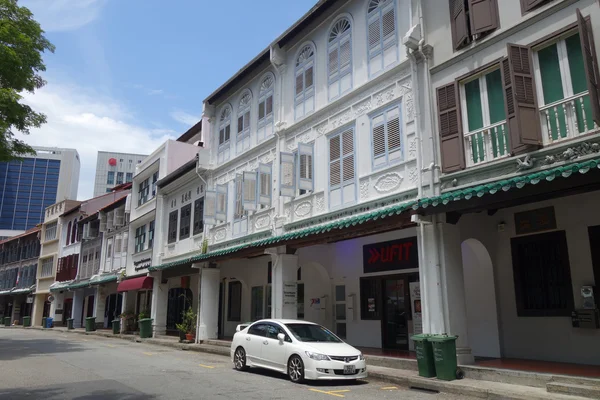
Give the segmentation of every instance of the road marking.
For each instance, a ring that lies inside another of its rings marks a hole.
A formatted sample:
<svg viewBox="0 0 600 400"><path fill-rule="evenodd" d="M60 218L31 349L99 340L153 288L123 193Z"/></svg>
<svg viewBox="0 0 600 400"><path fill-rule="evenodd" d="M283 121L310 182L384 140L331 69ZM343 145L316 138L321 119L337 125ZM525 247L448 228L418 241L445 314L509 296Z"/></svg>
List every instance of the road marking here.
<svg viewBox="0 0 600 400"><path fill-rule="evenodd" d="M144 355L150 356L154 355L154 353L148 352L143 352Z"/></svg>
<svg viewBox="0 0 600 400"><path fill-rule="evenodd" d="M391 387L382 387L381 390L394 390L398 388L394 386L389 386Z"/></svg>
<svg viewBox="0 0 600 400"><path fill-rule="evenodd" d="M213 369L216 367L207 365L201 364L198 365L204 368Z"/></svg>
<svg viewBox="0 0 600 400"><path fill-rule="evenodd" d="M105 345L108 347L113 348L117 346L114 345Z"/></svg>
<svg viewBox="0 0 600 400"><path fill-rule="evenodd" d="M308 390L320 393L327 394L332 396L344 398L345 396L339 393L349 392L351 390L345 390L325 391L312 388Z"/></svg>

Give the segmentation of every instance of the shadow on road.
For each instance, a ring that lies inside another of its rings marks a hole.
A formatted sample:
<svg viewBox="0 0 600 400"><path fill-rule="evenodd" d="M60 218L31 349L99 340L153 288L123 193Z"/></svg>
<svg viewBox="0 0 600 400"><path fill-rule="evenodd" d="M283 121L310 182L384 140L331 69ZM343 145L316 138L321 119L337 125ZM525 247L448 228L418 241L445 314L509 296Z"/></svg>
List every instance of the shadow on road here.
<svg viewBox="0 0 600 400"><path fill-rule="evenodd" d="M309 386L320 387L328 387L351 386L357 386L366 385L369 383L367 381L357 380L320 380L318 381L312 380L305 381L305 385ZM263 376L283 380L290 380L288 376L282 373L275 371L265 369L255 368L251 368L247 371L238 373L243 373L254 374Z"/></svg>
<svg viewBox="0 0 600 400"><path fill-rule="evenodd" d="M73 341L65 341L53 339L30 338L26 339L10 338L3 337L0 341L0 361L6 361L19 359L32 356L39 356L47 354L73 352L79 352L86 351L86 349Z"/></svg>
<svg viewBox="0 0 600 400"><path fill-rule="evenodd" d="M32 388L0 389L0 400L44 399L45 400L114 400L147 400L155 399L156 396L148 394L142 393L116 381L108 380L98 380L100 381L77 382L61 385L56 385Z"/></svg>

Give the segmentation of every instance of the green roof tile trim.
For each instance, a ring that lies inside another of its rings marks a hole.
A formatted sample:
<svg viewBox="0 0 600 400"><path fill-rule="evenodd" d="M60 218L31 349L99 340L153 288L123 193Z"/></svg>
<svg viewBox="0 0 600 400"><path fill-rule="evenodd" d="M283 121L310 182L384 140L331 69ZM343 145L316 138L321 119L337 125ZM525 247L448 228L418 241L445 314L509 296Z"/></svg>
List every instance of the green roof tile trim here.
<svg viewBox="0 0 600 400"><path fill-rule="evenodd" d="M558 177L566 178L577 172L584 174L593 168L600 168L600 159L585 161L566 165L516 177L458 190L448 192L436 197L426 198L416 201L410 201L362 214L356 215L321 225L307 228L228 248L213 251L188 258L156 266L149 267L149 271L159 271L179 266L211 259L249 248L283 244L288 241L329 232L336 229L343 229L384 218L398 215L411 208L415 210L432 206L444 205L453 201L468 200L474 197L482 197L487 194L494 194L500 191L506 191L516 188L521 188L528 184L536 184L544 180L551 181Z"/></svg>
<svg viewBox="0 0 600 400"><path fill-rule="evenodd" d="M116 282L118 279L117 275L100 275L102 276L97 276L91 279L89 283L91 285L97 285L105 283Z"/></svg>
<svg viewBox="0 0 600 400"><path fill-rule="evenodd" d="M50 292L54 292L62 290L66 290L69 286L69 284L71 283L67 282L63 284L57 284L59 285L50 288L49 290Z"/></svg>
<svg viewBox="0 0 600 400"><path fill-rule="evenodd" d="M452 201L464 200L468 200L474 197L483 197L484 195L497 193L501 191L508 191L516 188L519 189L529 184L535 185L543 180L552 181L557 178L567 178L574 173L584 174L595 168L600 169L600 158L591 160L570 164L520 176L473 187L448 192L436 197L424 198L412 205L413 210L417 210L421 208L434 207L447 204Z"/></svg>

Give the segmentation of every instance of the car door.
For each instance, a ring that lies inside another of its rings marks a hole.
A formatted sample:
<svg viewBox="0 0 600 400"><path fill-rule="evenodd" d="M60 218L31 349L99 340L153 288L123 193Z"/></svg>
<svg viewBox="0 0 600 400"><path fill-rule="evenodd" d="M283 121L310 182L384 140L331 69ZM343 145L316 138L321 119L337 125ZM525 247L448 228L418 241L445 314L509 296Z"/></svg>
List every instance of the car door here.
<svg viewBox="0 0 600 400"><path fill-rule="evenodd" d="M267 325L263 323L259 323L253 325L249 328L245 338L245 342L243 345L246 351L247 358L251 363L256 364L263 364L262 359L262 349L264 345L263 343L266 339L266 333Z"/></svg>
<svg viewBox="0 0 600 400"><path fill-rule="evenodd" d="M262 356L263 362L271 368L286 372L287 356L288 350L291 343L291 339L279 325L270 322L266 327L266 337L262 347ZM283 333L286 337L284 341L280 342L277 336L279 333Z"/></svg>

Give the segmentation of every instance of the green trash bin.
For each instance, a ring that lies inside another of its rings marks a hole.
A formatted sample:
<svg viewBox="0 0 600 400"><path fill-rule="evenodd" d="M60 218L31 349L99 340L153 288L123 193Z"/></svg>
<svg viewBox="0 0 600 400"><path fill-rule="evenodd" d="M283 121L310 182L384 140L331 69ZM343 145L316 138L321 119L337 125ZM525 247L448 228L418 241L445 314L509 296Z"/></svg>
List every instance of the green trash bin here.
<svg viewBox="0 0 600 400"><path fill-rule="evenodd" d="M9 317L4 317L4 324L6 327L11 326L11 318Z"/></svg>
<svg viewBox="0 0 600 400"><path fill-rule="evenodd" d="M120 333L120 319L116 319L112 321L112 331L115 335Z"/></svg>
<svg viewBox="0 0 600 400"><path fill-rule="evenodd" d="M455 380L457 377L457 367L456 342L457 336L437 335L431 335L428 339L432 344L433 352L435 363L436 375L438 379L448 381Z"/></svg>
<svg viewBox="0 0 600 400"><path fill-rule="evenodd" d="M30 327L31 325L31 316L24 316L23 319L23 326L26 327Z"/></svg>
<svg viewBox="0 0 600 400"><path fill-rule="evenodd" d="M68 320L67 318L67 326L68 330L73 330L74 328L74 320L73 318L69 318Z"/></svg>
<svg viewBox="0 0 600 400"><path fill-rule="evenodd" d="M428 340L431 335L427 334L420 334L412 336L412 339L415 343L416 358L417 358L419 376L424 377L430 378L436 376L436 370L434 358L433 354L432 343Z"/></svg>
<svg viewBox="0 0 600 400"><path fill-rule="evenodd" d="M43 317L42 320L42 328L46 328L46 323L47 317Z"/></svg>
<svg viewBox="0 0 600 400"><path fill-rule="evenodd" d="M140 338L151 338L152 336L152 322L153 320L149 318L145 318L147 319L141 319L138 321L139 327Z"/></svg>
<svg viewBox="0 0 600 400"><path fill-rule="evenodd" d="M85 328L86 332L91 332L96 330L95 323L96 317L87 317L85 320Z"/></svg>

